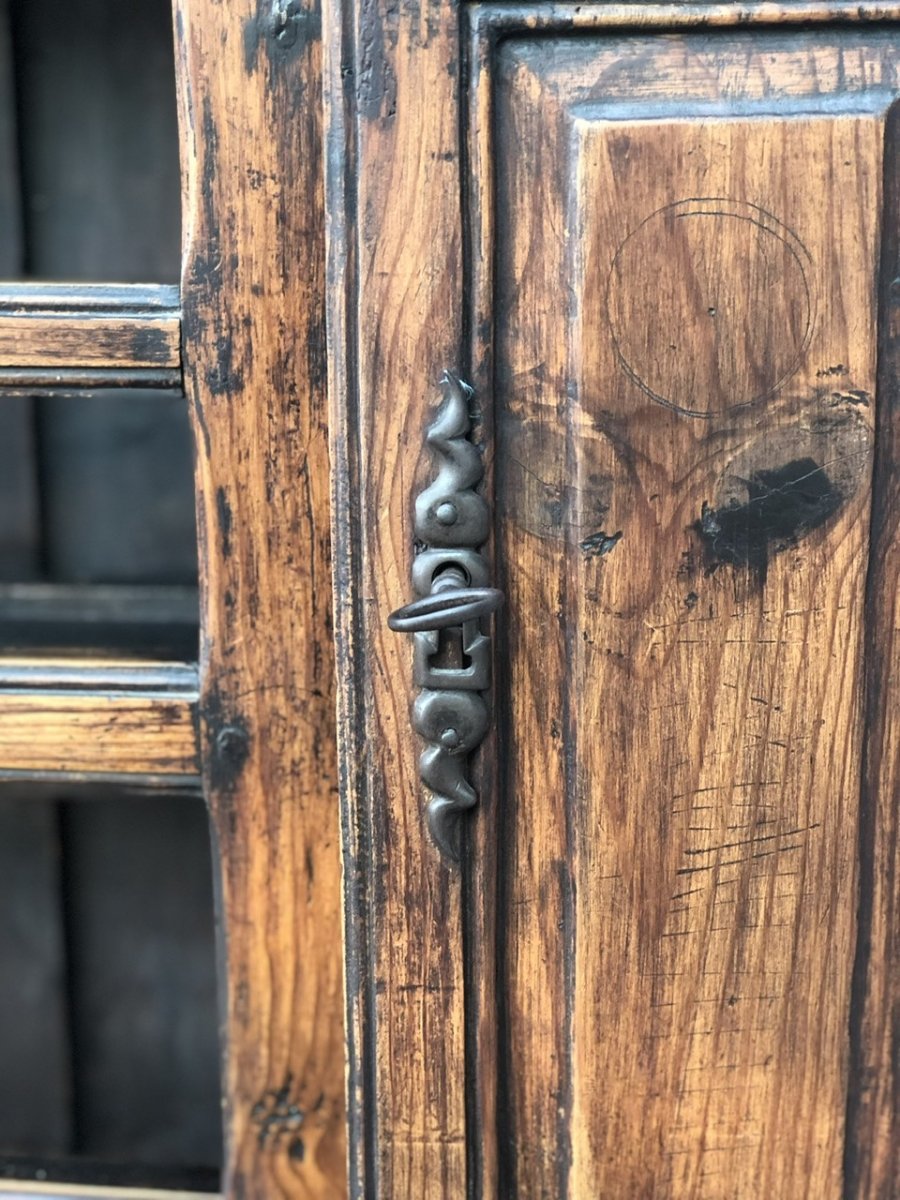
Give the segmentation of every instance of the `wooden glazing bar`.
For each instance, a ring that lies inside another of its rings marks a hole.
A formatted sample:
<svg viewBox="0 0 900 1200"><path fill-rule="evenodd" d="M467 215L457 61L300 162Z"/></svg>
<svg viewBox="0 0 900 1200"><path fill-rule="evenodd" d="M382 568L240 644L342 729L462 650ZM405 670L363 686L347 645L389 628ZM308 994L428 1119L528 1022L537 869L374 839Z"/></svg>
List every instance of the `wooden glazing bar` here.
<svg viewBox="0 0 900 1200"><path fill-rule="evenodd" d="M145 387L180 391L181 331L178 287L161 285L9 284L0 287L0 387L6 391L32 393L76 392L111 387Z"/></svg>
<svg viewBox="0 0 900 1200"><path fill-rule="evenodd" d="M30 1200L219 1200L214 1193L135 1187L121 1187L7 1180L1 1180L0 1185L0 1198L26 1197Z"/></svg>
<svg viewBox="0 0 900 1200"><path fill-rule="evenodd" d="M192 784L198 775L196 712L198 687L196 667L178 663L152 664L122 661L9 658L0 661L0 779L45 778L129 780L166 786Z"/></svg>

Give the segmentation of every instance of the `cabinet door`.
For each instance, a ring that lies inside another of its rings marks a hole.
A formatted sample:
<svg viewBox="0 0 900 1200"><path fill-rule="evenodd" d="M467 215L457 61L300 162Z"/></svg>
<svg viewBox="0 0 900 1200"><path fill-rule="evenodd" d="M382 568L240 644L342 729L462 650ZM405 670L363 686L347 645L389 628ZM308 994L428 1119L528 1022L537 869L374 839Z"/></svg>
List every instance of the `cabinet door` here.
<svg viewBox="0 0 900 1200"><path fill-rule="evenodd" d="M888 7L498 6L333 9L329 78L333 435L339 580L354 1187L374 1196L821 1198L895 1196L899 1185L894 1104L897 1006L890 959L896 940L895 724L896 325L900 167L895 109L900 41ZM387 630L387 614L408 598L423 528L412 507L448 451L425 441L446 367L473 385L471 437L484 451L493 581L507 594L496 624L492 731L468 768L481 802L463 822L460 865L443 859L427 833L414 725L413 645Z"/></svg>

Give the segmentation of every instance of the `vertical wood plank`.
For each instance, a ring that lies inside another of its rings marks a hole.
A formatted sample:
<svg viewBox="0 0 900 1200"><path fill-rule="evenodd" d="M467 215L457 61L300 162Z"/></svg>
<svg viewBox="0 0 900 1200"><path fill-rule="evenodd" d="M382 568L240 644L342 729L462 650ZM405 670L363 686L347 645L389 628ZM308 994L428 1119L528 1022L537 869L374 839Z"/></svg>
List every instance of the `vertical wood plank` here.
<svg viewBox="0 0 900 1200"><path fill-rule="evenodd" d="M846 1096L850 969L855 935L856 838L861 757L862 613L868 545L877 319L871 284L879 256L883 117L823 117L641 129L629 124L582 133L578 207L590 205L625 137L640 146L613 194L608 223L585 219L579 313L580 401L590 413L603 386L600 451L613 485L602 529L623 534L606 558L584 552L577 624L584 631L578 670L585 682L578 751L586 793L596 799L577 836L579 966L573 1040L580 1045L574 1195L601 1167L610 1192L656 1187L675 1195L727 1196L734 1176L761 1195L839 1196ZM679 197L751 198L765 226L750 226L738 204L695 204L661 233L689 284L688 312L670 315L673 333L649 344L640 366L680 412L644 397L594 341L604 287L624 357L641 322L641 292L667 312L669 276L651 269L643 276L629 244L608 268L626 232ZM802 503L824 513L823 530L755 542L753 519L765 500L749 500L749 518L735 517L743 549L730 551L727 528L703 535L703 513L732 511L771 474L779 497L809 486ZM727 406L776 382L791 354L801 356L790 381L765 398L752 422ZM635 1074L598 1087L593 1050L624 1064L636 1043L643 1047ZM619 1019L621 997L601 988L609 977L628 982L629 1016ZM823 392L819 371L846 364L840 387ZM840 188L841 204L808 208L808 195L832 196ZM743 309L733 281L757 301ZM710 413L705 419L685 415L692 403ZM615 427L616 454L601 445Z"/></svg>
<svg viewBox="0 0 900 1200"><path fill-rule="evenodd" d="M500 622L498 693L499 739L506 751L500 860L503 960L499 1019L505 1098L501 1111L502 1191L532 1197L569 1198L572 1161L572 997L574 875L572 861L574 728L585 682L573 679L572 605L577 602L577 580L564 537L545 536L542 507L556 507L565 522L578 519L569 509L576 468L564 400L570 368L565 341L557 336L559 303L548 304L547 296L562 297L571 286L569 264L544 258L535 247L544 243L544 230L566 228L566 213L558 173L552 169L532 171L528 157L503 144L497 152L497 194L505 214L513 196L529 196L510 219L499 217L496 230L496 458L499 578L506 594L509 619ZM540 160L544 139L531 124L525 125L521 136ZM541 118L557 125L560 116L551 102L536 107ZM511 361L519 345L524 350L513 368Z"/></svg>
<svg viewBox="0 0 900 1200"><path fill-rule="evenodd" d="M900 790L900 490L900 244L900 115L895 104L888 117L885 136L884 183L884 241L881 267L878 394L870 566L866 610L866 685L865 744L860 831L859 911L852 1011L848 1117L844 1161L846 1200L893 1200L900 1185L900 901L900 817L897 801Z"/></svg>
<svg viewBox="0 0 900 1200"><path fill-rule="evenodd" d="M331 390L334 459L340 739L343 775L351 1115L351 1190L354 1197L412 1200L466 1196L466 1083L461 879L441 858L426 833L418 760L421 747L410 721L412 644L387 629L387 614L411 597L410 567L415 549L412 515L414 495L434 473L423 437L441 396L437 386L443 369L461 370L462 225L460 212L458 11L449 0L418 0L394 8L367 3L326 3L329 255Z"/></svg>
<svg viewBox="0 0 900 1200"><path fill-rule="evenodd" d="M504 913L512 931L503 952L511 1156L503 1184L526 1195L795 1196L892 1196L897 1182L893 1129L896 988L887 965L896 943L895 748L887 726L896 586L888 455L875 510L885 529L870 583L868 656L863 649L874 412L893 395L892 367L875 379L884 111L898 80L893 47L878 35L772 35L757 50L751 38L706 39L506 41L493 128L497 134L496 275L498 551L515 613L504 659L515 731L505 790ZM856 1082L861 1092L844 1167L851 967L856 934L857 838L863 758L863 681L878 659L870 696L869 814L863 801L863 952L858 965ZM755 114L697 111L673 99L729 92L738 74ZM806 510L796 526L765 514L795 490ZM798 112L779 100L807 89L817 97ZM554 1116L563 1135L550 1153ZM824 93L847 101L816 107Z"/></svg>
<svg viewBox="0 0 900 1200"><path fill-rule="evenodd" d="M217 840L224 947L226 1196L246 1199L342 1197L346 1191L339 850L334 737L323 282L324 266L320 97L321 43L318 5L178 0L175 6L185 198L183 293L186 381L195 437L202 600L202 732L205 784Z"/></svg>

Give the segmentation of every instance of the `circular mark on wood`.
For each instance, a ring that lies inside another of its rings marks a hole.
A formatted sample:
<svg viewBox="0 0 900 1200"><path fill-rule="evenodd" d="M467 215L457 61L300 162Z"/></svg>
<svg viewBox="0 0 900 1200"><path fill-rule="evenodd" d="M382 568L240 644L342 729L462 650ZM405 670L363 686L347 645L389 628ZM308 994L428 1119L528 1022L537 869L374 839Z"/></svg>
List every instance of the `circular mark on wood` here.
<svg viewBox="0 0 900 1200"><path fill-rule="evenodd" d="M797 371L812 336L815 322L815 303L810 254L797 236L774 216L756 205L726 197L684 199L654 212L629 234L616 253L607 284L607 313L619 362L633 381L657 402L688 415L705 418L771 397Z"/></svg>

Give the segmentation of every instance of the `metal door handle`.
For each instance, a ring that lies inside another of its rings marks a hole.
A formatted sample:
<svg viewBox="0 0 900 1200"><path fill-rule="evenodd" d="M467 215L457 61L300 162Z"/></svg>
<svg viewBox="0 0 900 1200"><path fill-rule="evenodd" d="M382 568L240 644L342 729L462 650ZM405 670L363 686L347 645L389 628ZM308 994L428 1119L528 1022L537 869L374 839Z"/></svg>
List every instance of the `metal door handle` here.
<svg viewBox="0 0 900 1200"><path fill-rule="evenodd" d="M389 628L397 632L414 632L437 631L488 615L503 605L503 593L493 588L468 588L461 583L447 586L427 596L406 605L392 613L388 619Z"/></svg>
<svg viewBox="0 0 900 1200"><path fill-rule="evenodd" d="M503 593L488 585L488 565L479 550L489 533L489 512L485 499L474 489L484 476L480 450L469 440L471 387L447 372L440 381L445 399L425 438L436 454L437 477L418 497L415 510L415 534L424 547L414 559L412 578L418 598L391 613L387 622L392 631L414 633L414 680L420 690L412 709L413 728L429 743L420 758L420 777L433 794L426 808L427 825L439 849L452 861L460 860L460 815L477 804L477 796L467 777L468 756L482 741L489 726L488 706L480 693L490 688L491 643L481 621L503 604Z"/></svg>

